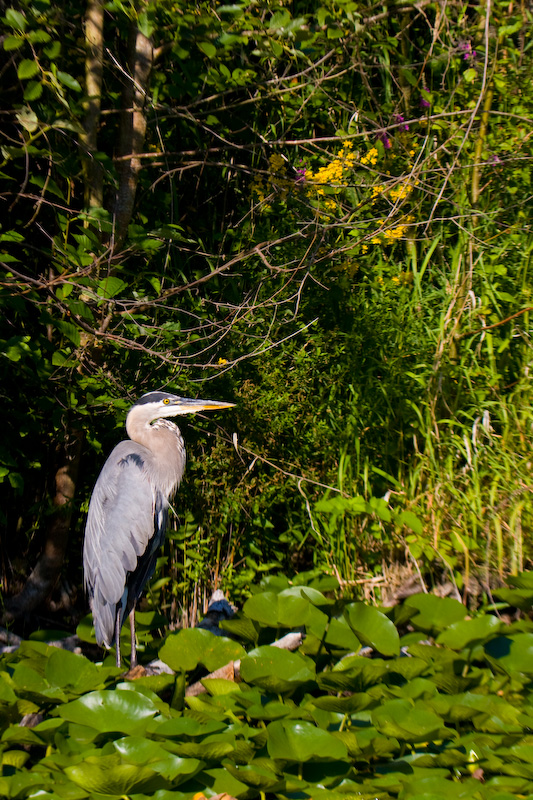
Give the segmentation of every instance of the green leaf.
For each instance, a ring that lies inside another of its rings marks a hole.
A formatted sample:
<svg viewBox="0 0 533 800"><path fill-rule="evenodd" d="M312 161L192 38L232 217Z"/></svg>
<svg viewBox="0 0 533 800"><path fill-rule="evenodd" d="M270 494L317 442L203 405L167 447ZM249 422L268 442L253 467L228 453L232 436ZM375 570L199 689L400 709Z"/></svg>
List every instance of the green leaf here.
<svg viewBox="0 0 533 800"><path fill-rule="evenodd" d="M50 655L46 663L45 672L45 677L51 685L55 685L72 694L79 695L102 686L105 679L105 673L98 668L84 656L64 650L57 650Z"/></svg>
<svg viewBox="0 0 533 800"><path fill-rule="evenodd" d="M147 722L159 711L153 702L143 695L135 692L116 689L112 691L94 691L61 707L58 713L63 719L96 729L101 732L119 731L132 734L141 733L145 730Z"/></svg>
<svg viewBox="0 0 533 800"><path fill-rule="evenodd" d="M527 588L509 588L503 587L495 590L494 594L497 598L502 600L510 606L518 608L527 613L533 606L533 589Z"/></svg>
<svg viewBox="0 0 533 800"><path fill-rule="evenodd" d="M72 323L62 320L53 320L54 326L67 338L77 347L80 343L80 330L77 326Z"/></svg>
<svg viewBox="0 0 533 800"><path fill-rule="evenodd" d="M239 644L225 637L217 636L206 630L198 628L184 629L168 636L159 653L160 658L175 671L191 671L201 663L210 673L232 661L242 658L245 654L244 648Z"/></svg>
<svg viewBox="0 0 533 800"><path fill-rule="evenodd" d="M102 757L96 756L89 757L83 762L73 766L67 766L64 771L69 778L85 790L92 793L121 796L126 794L149 790L156 776L153 770L135 765L121 763L119 755L107 755Z"/></svg>
<svg viewBox="0 0 533 800"><path fill-rule="evenodd" d="M19 64L17 70L17 75L20 80L24 80L32 78L39 73L40 69L38 64L35 60L29 59L23 59Z"/></svg>
<svg viewBox="0 0 533 800"><path fill-rule="evenodd" d="M434 713L423 706L414 706L408 699L396 699L384 703L372 712L372 721L378 731L384 735L393 737L403 741L414 743L440 738L445 728L444 721Z"/></svg>
<svg viewBox="0 0 533 800"><path fill-rule="evenodd" d="M172 719L164 720L157 719L150 722L147 728L148 732L164 739L173 738L181 739L196 738L203 738L212 734L225 730L226 726L225 722L212 719L204 722L190 717L180 717Z"/></svg>
<svg viewBox="0 0 533 800"><path fill-rule="evenodd" d="M490 641L484 648L486 653L491 659L493 664L505 670L508 674L517 673L522 673L528 675L533 675L533 633L522 633L514 635L498 637Z"/></svg>
<svg viewBox="0 0 533 800"><path fill-rule="evenodd" d="M402 511L397 518L397 522L400 526L404 525L419 536L423 536L423 526L420 520L413 512L409 511Z"/></svg>
<svg viewBox="0 0 533 800"><path fill-rule="evenodd" d="M114 297L121 292L124 291L127 285L126 282L119 278L114 276L109 276L98 283L97 289L99 296L108 299Z"/></svg>
<svg viewBox="0 0 533 800"><path fill-rule="evenodd" d="M13 8L7 8L5 15L5 22L13 28L17 30L24 31L26 28L27 22L25 17L22 13L18 11Z"/></svg>
<svg viewBox="0 0 533 800"><path fill-rule="evenodd" d="M368 606L363 603L352 603L345 608L345 616L351 628L359 640L385 656L391 656L399 654L400 649L399 636L397 629L387 617L372 606Z"/></svg>
<svg viewBox="0 0 533 800"><path fill-rule="evenodd" d="M14 35L9 35L4 38L3 45L4 51L11 51L19 49L24 43L24 38L20 36Z"/></svg>
<svg viewBox="0 0 533 800"><path fill-rule="evenodd" d="M30 81L25 88L23 97L25 101L32 101L38 99L42 95L43 87L41 82L35 81Z"/></svg>
<svg viewBox="0 0 533 800"><path fill-rule="evenodd" d="M294 720L278 720L269 724L267 729L268 733L267 747L270 758L304 763L310 761L348 760L346 745L342 741L326 731L316 727L310 722Z"/></svg>
<svg viewBox="0 0 533 800"><path fill-rule="evenodd" d="M197 43L198 48L209 58L214 58L217 53L217 49L215 45L210 42L202 41Z"/></svg>
<svg viewBox="0 0 533 800"><path fill-rule="evenodd" d="M419 612L409 618L411 623L417 629L434 634L446 629L454 623L464 618L468 613L466 608L458 601L451 598L441 598L431 594L417 594L405 600L405 607L415 609Z"/></svg>
<svg viewBox="0 0 533 800"><path fill-rule="evenodd" d="M262 646L251 651L246 657L241 660L240 673L243 680L248 683L255 684L271 692L280 693L291 691L300 686L315 679L315 665L311 659L296 652L292 652L271 646Z"/></svg>
<svg viewBox="0 0 533 800"><path fill-rule="evenodd" d="M35 113L28 107L23 107L16 115L16 117L19 122L28 132L32 133L36 131L38 127L39 123L38 119Z"/></svg>
<svg viewBox="0 0 533 800"><path fill-rule="evenodd" d="M58 70L57 75L58 80L66 87L78 92L82 92L82 87L76 79L68 73Z"/></svg>
<svg viewBox="0 0 533 800"><path fill-rule="evenodd" d="M441 644L449 647L455 650L461 650L467 647L472 647L484 642L499 632L502 627L502 623L495 617L491 615L484 615L473 619L465 620L461 620L453 624L439 635L437 639L437 644Z"/></svg>

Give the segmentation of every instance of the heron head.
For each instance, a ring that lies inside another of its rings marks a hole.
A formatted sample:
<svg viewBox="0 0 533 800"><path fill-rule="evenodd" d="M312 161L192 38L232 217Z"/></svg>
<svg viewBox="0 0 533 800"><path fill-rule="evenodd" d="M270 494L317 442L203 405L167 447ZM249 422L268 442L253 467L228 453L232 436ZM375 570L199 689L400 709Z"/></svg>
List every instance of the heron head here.
<svg viewBox="0 0 533 800"><path fill-rule="evenodd" d="M219 401L186 398L162 391L151 391L140 397L130 410L129 414L142 417L149 422L164 417L170 417L208 410L214 410L234 407L236 404Z"/></svg>

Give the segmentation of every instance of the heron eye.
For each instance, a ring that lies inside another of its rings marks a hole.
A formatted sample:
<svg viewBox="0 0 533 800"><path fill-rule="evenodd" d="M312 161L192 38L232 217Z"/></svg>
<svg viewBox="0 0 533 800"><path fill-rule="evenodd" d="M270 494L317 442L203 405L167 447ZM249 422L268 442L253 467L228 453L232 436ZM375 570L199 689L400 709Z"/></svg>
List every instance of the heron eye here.
<svg viewBox="0 0 533 800"><path fill-rule="evenodd" d="M165 398L163 401L164 404L167 405L171 402L170 401L168 398Z"/></svg>

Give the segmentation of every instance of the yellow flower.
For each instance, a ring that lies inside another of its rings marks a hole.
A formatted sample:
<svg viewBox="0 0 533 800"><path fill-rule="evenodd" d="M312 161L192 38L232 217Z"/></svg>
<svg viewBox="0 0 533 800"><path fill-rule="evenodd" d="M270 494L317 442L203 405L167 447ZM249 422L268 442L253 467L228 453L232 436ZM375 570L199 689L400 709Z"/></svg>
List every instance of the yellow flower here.
<svg viewBox="0 0 533 800"><path fill-rule="evenodd" d="M219 358L217 363L220 366L226 365L228 362L228 360L224 358Z"/></svg>
<svg viewBox="0 0 533 800"><path fill-rule="evenodd" d="M275 172L279 172L284 171L285 167L285 163L283 157L276 153L275 153L270 156L269 161L270 166L271 170Z"/></svg>

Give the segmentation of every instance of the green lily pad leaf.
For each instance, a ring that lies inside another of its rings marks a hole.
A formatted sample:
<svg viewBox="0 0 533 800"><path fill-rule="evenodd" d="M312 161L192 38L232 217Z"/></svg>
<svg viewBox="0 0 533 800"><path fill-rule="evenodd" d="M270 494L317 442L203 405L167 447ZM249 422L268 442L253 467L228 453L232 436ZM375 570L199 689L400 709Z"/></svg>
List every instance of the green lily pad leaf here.
<svg viewBox="0 0 533 800"><path fill-rule="evenodd" d="M451 598L443 598L430 594L419 594L408 598L405 602L405 606L416 609L418 612L409 619L413 627L428 633L436 634L447 629L450 625L463 619L468 613L467 609L458 601Z"/></svg>
<svg viewBox="0 0 533 800"><path fill-rule="evenodd" d="M68 721L91 727L101 732L111 732L118 731L132 734L143 733L149 720L159 711L151 700L138 692L117 689L112 691L95 691L87 694L59 708L58 712L60 716Z"/></svg>
<svg viewBox="0 0 533 800"><path fill-rule="evenodd" d="M243 795L247 792L249 787L232 775L229 771L224 768L215 768L207 770L203 770L201 776L205 781L205 785L209 787L209 794L227 794L231 797L238 797Z"/></svg>
<svg viewBox="0 0 533 800"><path fill-rule="evenodd" d="M281 693L293 690L302 685L315 679L315 664L311 659L297 652L293 652L270 646L263 646L251 651L249 655L242 659L240 670L241 678L247 683L256 684L264 689L277 693Z"/></svg>
<svg viewBox="0 0 533 800"><path fill-rule="evenodd" d="M81 655L65 650L56 649L47 660L45 670L45 676L49 683L77 696L102 686L104 682L104 676L97 666Z"/></svg>
<svg viewBox="0 0 533 800"><path fill-rule="evenodd" d="M26 772L17 771L14 775L0 777L0 797L11 798L27 797L31 796L35 797L38 796L37 788L43 787L49 784L49 777L44 773L39 774L34 772L24 771Z"/></svg>
<svg viewBox="0 0 533 800"><path fill-rule="evenodd" d="M273 628L278 627L278 596L273 592L262 592L259 594L255 594L246 601L242 609L243 614L250 619Z"/></svg>
<svg viewBox="0 0 533 800"><path fill-rule="evenodd" d="M399 636L398 632L391 620L375 608L359 602L349 604L345 610L345 616L350 626L360 641L385 656L391 656L398 655L400 651Z"/></svg>
<svg viewBox="0 0 533 800"><path fill-rule="evenodd" d="M236 615L236 616L228 620L222 620L219 627L228 633L252 643L256 644L259 637L259 631L250 618L245 617L242 613Z"/></svg>
<svg viewBox="0 0 533 800"><path fill-rule="evenodd" d="M527 613L533 606L533 589L529 588L511 588L503 587L494 591L494 595L505 603L512 607L515 607Z"/></svg>
<svg viewBox="0 0 533 800"><path fill-rule="evenodd" d="M178 717L173 719L163 720L156 719L150 722L147 727L147 732L163 738L178 738L180 739L188 737L193 738L198 737L202 738L211 734L220 732L226 728L225 722L214 720L210 720L203 722L191 717Z"/></svg>
<svg viewBox="0 0 533 800"><path fill-rule="evenodd" d="M22 727L18 725L12 725L3 732L1 739L4 742L8 742L12 744L27 745L42 745L42 741L38 735L31 729L26 727Z"/></svg>
<svg viewBox="0 0 533 800"><path fill-rule="evenodd" d="M238 643L225 637L217 636L206 630L199 628L181 629L176 633L169 635L159 652L159 657L175 671L192 671L201 663L210 673L232 661L241 659L246 653L243 647Z"/></svg>
<svg viewBox="0 0 533 800"><path fill-rule="evenodd" d="M208 761L216 761L220 762L223 758L235 757L235 737L232 735L225 736L222 733L221 740L213 741L204 740L200 742L173 742L169 749L177 755L185 759L196 759Z"/></svg>
<svg viewBox="0 0 533 800"><path fill-rule="evenodd" d="M370 694L358 692L345 697L332 696L328 695L316 698L314 698L313 703L317 708L332 712L337 712L343 714L349 714L360 711L367 707L372 703L373 705L373 699Z"/></svg>
<svg viewBox="0 0 533 800"><path fill-rule="evenodd" d="M140 766L149 766L151 770L163 776L169 781L174 782L187 780L205 766L205 762L198 759L184 758L174 755L155 741L142 737L125 737L114 742L113 744L123 761Z"/></svg>
<svg viewBox="0 0 533 800"><path fill-rule="evenodd" d="M157 760L168 754L157 742L141 736L128 736L113 742L113 746L121 756L123 760L133 764L144 765L153 760Z"/></svg>
<svg viewBox="0 0 533 800"><path fill-rule="evenodd" d="M461 650L465 648L471 648L481 643L494 636L502 628L502 624L495 616L489 615L486 615L467 620L461 620L452 624L449 628L443 631L436 640L438 644L444 645L456 650Z"/></svg>
<svg viewBox="0 0 533 800"><path fill-rule="evenodd" d="M113 755L89 757L82 763L66 767L64 771L71 780L89 792L99 794L123 795L149 789L150 784L158 777L150 768L121 763L118 755Z"/></svg>
<svg viewBox="0 0 533 800"><path fill-rule="evenodd" d="M514 672L523 673L527 675L533 674L533 633L522 633L511 636L501 636L494 639L487 643L484 648L485 652L493 664L498 666L510 675Z"/></svg>
<svg viewBox="0 0 533 800"><path fill-rule="evenodd" d="M331 647L349 651L357 652L360 648L360 642L344 617L339 619L331 618L325 639L325 644Z"/></svg>
<svg viewBox="0 0 533 800"><path fill-rule="evenodd" d="M337 691L348 690L354 692L364 692L369 687L380 683L388 671L388 663L381 659L370 659L359 656L350 656L343 659L330 670L320 673L317 677L318 684L322 689Z"/></svg>
<svg viewBox="0 0 533 800"><path fill-rule="evenodd" d="M316 727L310 722L295 720L278 720L269 724L267 746L270 757L286 761L303 762L318 760L348 760L348 755L345 743L326 731Z"/></svg>
<svg viewBox="0 0 533 800"><path fill-rule="evenodd" d="M427 741L432 739L441 738L441 732L444 728L444 721L434 713L421 706L415 706L406 699L396 699L384 703L372 712L372 720L377 731L385 735L393 737L401 741L413 743Z"/></svg>
<svg viewBox="0 0 533 800"><path fill-rule="evenodd" d="M275 790L276 786L281 785L280 777L271 769L266 765L254 763L242 766L232 764L228 761L224 767L237 779L263 792Z"/></svg>
<svg viewBox="0 0 533 800"><path fill-rule="evenodd" d="M243 614L250 619L270 627L286 626L292 628L304 625L306 620L310 601L301 596L301 589L299 594L295 596L291 594L285 596L285 600L281 602L280 609L279 593L268 591L254 595L246 601L243 607Z"/></svg>
<svg viewBox="0 0 533 800"><path fill-rule="evenodd" d="M13 705L17 700L17 696L10 684L0 675L0 704Z"/></svg>
<svg viewBox="0 0 533 800"><path fill-rule="evenodd" d="M246 709L246 714L250 719L271 720L280 719L289 716L292 712L291 706L277 701L272 701L264 705L257 703L250 706Z"/></svg>
<svg viewBox="0 0 533 800"><path fill-rule="evenodd" d="M389 663L388 668L389 673L395 673L404 677L407 681L411 681L427 670L427 663L422 659L414 657L400 657Z"/></svg>
<svg viewBox="0 0 533 800"><path fill-rule="evenodd" d="M514 576L509 576L507 581L510 586L522 589L529 589L533 590L533 571L529 570L520 573Z"/></svg>
<svg viewBox="0 0 533 800"><path fill-rule="evenodd" d="M63 702L69 699L60 688L54 686L50 686L49 682L35 669L29 666L30 661L24 661L15 665L12 675L13 683L17 689L17 693L21 696L33 700L38 703L44 699L54 699Z"/></svg>
<svg viewBox="0 0 533 800"><path fill-rule="evenodd" d="M202 770L205 765L205 761L195 758L184 758L167 752L163 759L157 762L151 762L150 767L153 771L165 778L167 781L171 782L175 785L185 782Z"/></svg>

